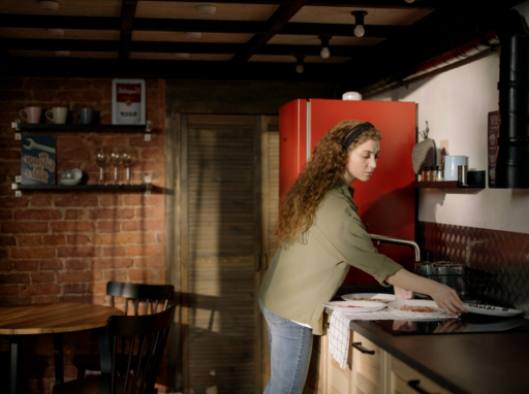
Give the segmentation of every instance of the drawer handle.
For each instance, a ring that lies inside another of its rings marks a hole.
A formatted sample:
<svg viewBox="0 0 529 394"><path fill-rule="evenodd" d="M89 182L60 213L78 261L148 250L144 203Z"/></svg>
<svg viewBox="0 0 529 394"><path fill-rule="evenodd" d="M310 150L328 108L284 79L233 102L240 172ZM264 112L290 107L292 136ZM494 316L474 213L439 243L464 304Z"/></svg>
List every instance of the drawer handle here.
<svg viewBox="0 0 529 394"><path fill-rule="evenodd" d="M420 380L416 379L412 380L410 380L407 382L410 387L418 393L421 394L434 394L436 393L431 393L427 391L420 387Z"/></svg>
<svg viewBox="0 0 529 394"><path fill-rule="evenodd" d="M352 347L360 351L361 353L366 354L374 355L375 353L375 351L374 350L370 350L364 347L361 342L353 342L352 345Z"/></svg>

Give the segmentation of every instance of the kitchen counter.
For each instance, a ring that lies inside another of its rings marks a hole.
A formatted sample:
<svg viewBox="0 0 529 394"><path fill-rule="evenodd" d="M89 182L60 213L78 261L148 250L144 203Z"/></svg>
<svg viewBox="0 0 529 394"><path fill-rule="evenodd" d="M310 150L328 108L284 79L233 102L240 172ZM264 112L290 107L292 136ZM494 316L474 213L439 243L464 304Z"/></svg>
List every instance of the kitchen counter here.
<svg viewBox="0 0 529 394"><path fill-rule="evenodd" d="M364 336L398 359L420 372L441 386L454 393L491 394L512 394L529 393L529 333L486 333L447 335L411 335L395 336L385 331L373 322L365 321L351 321L351 329Z"/></svg>

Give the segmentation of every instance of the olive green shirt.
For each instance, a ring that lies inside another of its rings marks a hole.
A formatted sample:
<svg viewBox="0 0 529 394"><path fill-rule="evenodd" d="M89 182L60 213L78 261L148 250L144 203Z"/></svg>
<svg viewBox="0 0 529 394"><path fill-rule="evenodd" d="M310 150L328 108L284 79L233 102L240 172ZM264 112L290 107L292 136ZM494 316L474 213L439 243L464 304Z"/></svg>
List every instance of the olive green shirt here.
<svg viewBox="0 0 529 394"><path fill-rule="evenodd" d="M327 192L316 211L314 221L311 227L295 241L283 246L274 257L264 277L260 292L260 301L267 309L284 318L311 326L314 334L321 335L324 306L333 296L349 271L350 266L354 266L371 275L381 284L386 285L384 280L402 268L400 265L376 250L359 216L352 200L349 188L344 184Z"/></svg>

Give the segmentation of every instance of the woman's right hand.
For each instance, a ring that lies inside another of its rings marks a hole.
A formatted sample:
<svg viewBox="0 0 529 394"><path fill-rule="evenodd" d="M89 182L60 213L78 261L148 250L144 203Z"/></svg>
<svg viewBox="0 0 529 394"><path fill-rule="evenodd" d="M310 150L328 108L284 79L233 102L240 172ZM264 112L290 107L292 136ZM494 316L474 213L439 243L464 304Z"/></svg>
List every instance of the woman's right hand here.
<svg viewBox="0 0 529 394"><path fill-rule="evenodd" d="M438 282L432 281L433 283L432 288L428 295L431 297L438 306L438 307L447 312L452 313L459 314L465 312L465 308L464 305L456 291L450 287L445 285Z"/></svg>

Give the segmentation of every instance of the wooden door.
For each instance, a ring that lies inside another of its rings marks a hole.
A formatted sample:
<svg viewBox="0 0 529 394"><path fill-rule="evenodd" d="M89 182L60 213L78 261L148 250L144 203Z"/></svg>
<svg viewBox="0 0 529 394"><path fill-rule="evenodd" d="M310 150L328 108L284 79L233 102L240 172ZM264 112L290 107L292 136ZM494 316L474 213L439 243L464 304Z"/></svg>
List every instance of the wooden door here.
<svg viewBox="0 0 529 394"><path fill-rule="evenodd" d="M178 274L173 275L183 296L184 306L180 318L183 326L182 345L183 350L182 363L184 393L245 393L257 393L261 391L261 320L256 301L256 292L262 258L261 153L261 120L259 116L241 115L182 115L180 125L181 133L178 164L176 194L174 211L178 221L179 233L176 238L180 248L177 252Z"/></svg>

